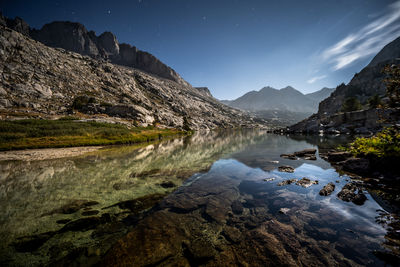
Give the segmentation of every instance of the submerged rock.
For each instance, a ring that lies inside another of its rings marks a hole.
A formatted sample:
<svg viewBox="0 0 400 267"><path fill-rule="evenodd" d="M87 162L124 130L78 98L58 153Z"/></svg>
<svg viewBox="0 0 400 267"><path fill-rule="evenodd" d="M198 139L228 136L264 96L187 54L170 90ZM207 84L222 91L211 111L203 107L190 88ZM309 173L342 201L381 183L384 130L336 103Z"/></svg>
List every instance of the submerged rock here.
<svg viewBox="0 0 400 267"><path fill-rule="evenodd" d="M43 216L51 215L56 214L71 214L76 212L83 208L99 204L100 203L96 201L80 200L74 200L63 206L62 207L55 209L49 212L42 215Z"/></svg>
<svg viewBox="0 0 400 267"><path fill-rule="evenodd" d="M334 190L335 188L335 184L331 183L329 183L326 185L320 190L319 195L323 196L327 196L331 194Z"/></svg>
<svg viewBox="0 0 400 267"><path fill-rule="evenodd" d="M285 180L283 181L278 183L277 185L280 186L288 185L296 182L298 180L294 179L287 179L289 180Z"/></svg>
<svg viewBox="0 0 400 267"><path fill-rule="evenodd" d="M297 181L296 184L297 185L299 185L305 188L307 188L311 186L312 185L320 183L316 180L310 180L309 178L303 177L303 178Z"/></svg>
<svg viewBox="0 0 400 267"><path fill-rule="evenodd" d="M279 168L278 166L278 171L283 172L293 173L294 172L294 168L289 166L280 166Z"/></svg>

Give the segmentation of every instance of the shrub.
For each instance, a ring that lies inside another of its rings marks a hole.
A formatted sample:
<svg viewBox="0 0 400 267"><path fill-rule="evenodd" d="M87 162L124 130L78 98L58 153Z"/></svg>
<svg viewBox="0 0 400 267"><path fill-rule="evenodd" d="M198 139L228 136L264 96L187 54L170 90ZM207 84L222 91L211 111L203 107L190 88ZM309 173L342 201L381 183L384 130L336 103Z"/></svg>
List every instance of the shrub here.
<svg viewBox="0 0 400 267"><path fill-rule="evenodd" d="M362 109L362 106L360 102L357 98L353 97L350 97L345 100L342 106L342 109L340 109L344 112L349 112L358 110Z"/></svg>
<svg viewBox="0 0 400 267"><path fill-rule="evenodd" d="M357 156L363 156L386 157L400 157L400 132L398 127L388 127L383 130L372 137L366 138L357 138L354 142L350 144L350 152Z"/></svg>
<svg viewBox="0 0 400 267"><path fill-rule="evenodd" d="M370 108L376 108L382 106L382 102L380 96L376 94L376 95L373 96L368 99L368 104Z"/></svg>

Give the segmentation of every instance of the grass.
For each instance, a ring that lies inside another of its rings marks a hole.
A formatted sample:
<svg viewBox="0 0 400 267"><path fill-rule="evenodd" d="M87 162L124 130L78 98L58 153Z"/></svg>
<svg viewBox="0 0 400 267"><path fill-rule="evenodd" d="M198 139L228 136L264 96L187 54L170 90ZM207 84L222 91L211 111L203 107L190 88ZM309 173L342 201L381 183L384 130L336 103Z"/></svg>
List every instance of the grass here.
<svg viewBox="0 0 400 267"><path fill-rule="evenodd" d="M185 134L185 132L177 129L160 129L153 127L141 127L129 128L120 124L116 124L93 122L81 122L77 121L72 117L67 117L57 120L28 119L9 121L0 121L0 151L33 148L51 148L81 146L111 145L120 144L130 144L157 140L166 137Z"/></svg>

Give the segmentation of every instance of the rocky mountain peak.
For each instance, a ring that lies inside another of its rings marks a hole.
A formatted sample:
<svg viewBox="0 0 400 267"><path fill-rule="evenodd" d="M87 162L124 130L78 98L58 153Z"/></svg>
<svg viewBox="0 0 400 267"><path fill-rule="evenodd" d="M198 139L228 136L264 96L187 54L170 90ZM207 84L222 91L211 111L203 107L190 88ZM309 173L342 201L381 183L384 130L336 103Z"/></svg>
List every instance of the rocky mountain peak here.
<svg viewBox="0 0 400 267"><path fill-rule="evenodd" d="M98 45L103 48L104 48L105 52L111 55L119 55L119 53L120 51L118 42L114 34L110 32L103 32L98 38Z"/></svg>
<svg viewBox="0 0 400 267"><path fill-rule="evenodd" d="M399 37L394 40L385 46L372 60L369 64L368 67L373 67L377 65L382 62L387 61L396 60L394 61L400 62L399 57L400 59L400 37Z"/></svg>
<svg viewBox="0 0 400 267"><path fill-rule="evenodd" d="M97 37L94 31L88 31L85 26L77 22L61 21L57 21L46 24L39 30L30 28L28 24L20 18L8 19L0 14L0 24L19 32L36 40L48 46L61 48L84 55L88 55L94 58L108 60L115 64L136 68L163 78L177 82L184 85L190 85L180 77L174 70L163 63L150 53L139 50L135 47L127 44L119 45L116 36L110 32L105 32Z"/></svg>

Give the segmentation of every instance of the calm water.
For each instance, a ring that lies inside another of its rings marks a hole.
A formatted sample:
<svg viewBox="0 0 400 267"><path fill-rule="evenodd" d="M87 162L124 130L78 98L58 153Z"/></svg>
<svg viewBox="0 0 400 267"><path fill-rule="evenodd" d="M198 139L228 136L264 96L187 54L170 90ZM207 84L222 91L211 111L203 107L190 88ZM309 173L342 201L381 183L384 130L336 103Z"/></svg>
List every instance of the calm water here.
<svg viewBox="0 0 400 267"><path fill-rule="evenodd" d="M108 148L85 156L65 159L27 162L0 162L0 266L72 265L83 266L97 264L120 266L128 264L139 266L156 264L178 266L200 265L221 266L239 265L250 266L280 265L333 266L383 266L384 262L377 258L374 252L393 248L384 244L388 238L387 225L376 222L378 217L388 217L387 213L366 190L367 201L361 206L338 199L336 195L351 178L339 174L325 161L318 156L316 161L283 159L278 155L310 148L326 149L333 145L345 142L344 137L313 137L306 140L302 137L291 138L256 131L201 134L144 146ZM304 177L319 181L306 189L296 184L277 186L283 180ZM319 196L318 191L329 182L335 183L336 189L331 196ZM277 167L287 165L295 168L294 173L278 172Z"/></svg>

